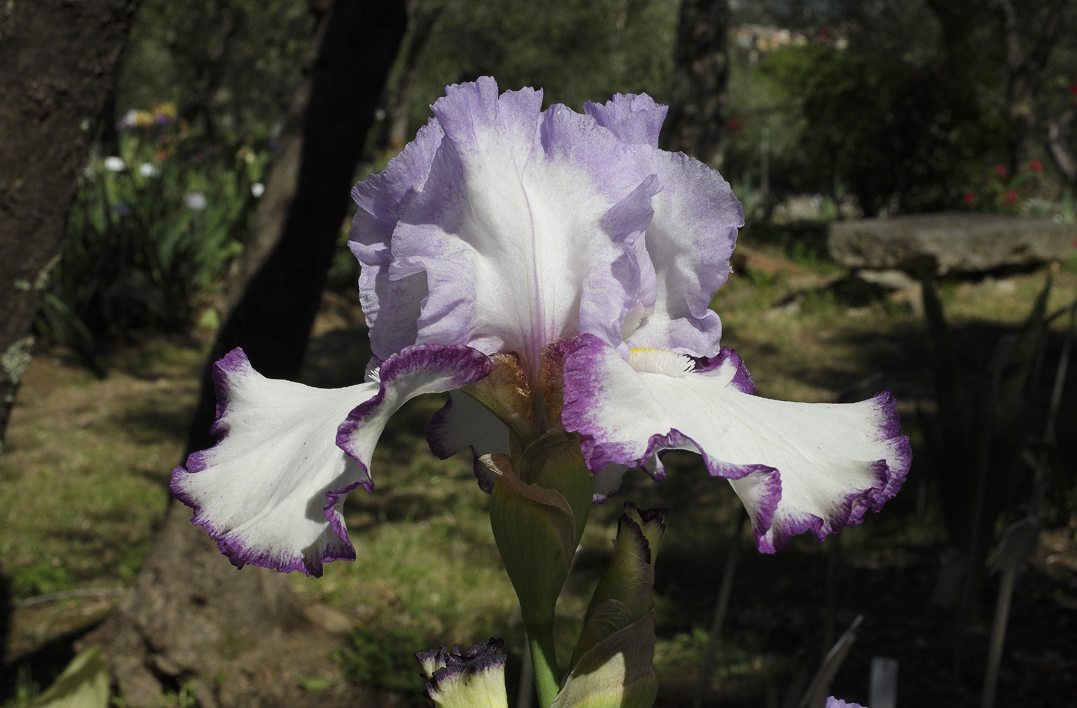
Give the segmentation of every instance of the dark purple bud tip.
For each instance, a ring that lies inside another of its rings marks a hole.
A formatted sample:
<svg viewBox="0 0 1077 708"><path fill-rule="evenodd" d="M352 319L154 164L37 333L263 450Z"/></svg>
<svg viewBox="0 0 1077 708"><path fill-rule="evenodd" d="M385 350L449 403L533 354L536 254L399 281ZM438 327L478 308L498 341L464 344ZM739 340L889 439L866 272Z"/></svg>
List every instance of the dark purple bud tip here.
<svg viewBox="0 0 1077 708"><path fill-rule="evenodd" d="M428 679L427 692L432 699L441 692L445 685L458 678L469 677L495 670L503 670L507 658L501 651L504 645L503 639L491 637L488 641L474 645L462 653L457 645L450 649L443 645L439 645L438 649L418 652L416 658L422 666L423 676Z"/></svg>

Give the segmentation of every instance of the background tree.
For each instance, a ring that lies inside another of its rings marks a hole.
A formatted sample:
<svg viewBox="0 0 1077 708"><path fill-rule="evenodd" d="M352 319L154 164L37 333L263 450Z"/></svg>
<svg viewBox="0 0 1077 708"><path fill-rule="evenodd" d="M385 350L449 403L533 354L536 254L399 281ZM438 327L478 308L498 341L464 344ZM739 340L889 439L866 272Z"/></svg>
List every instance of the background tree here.
<svg viewBox="0 0 1077 708"><path fill-rule="evenodd" d="M179 109L180 115L194 128L204 130L210 140L234 142L253 137L268 136L286 113L301 77L300 69L308 60L315 29L313 16L304 0L194 0L179 3L147 0L131 35L128 57L119 76L117 104L126 110L171 100Z"/></svg>
<svg viewBox="0 0 1077 708"><path fill-rule="evenodd" d="M586 4L569 0L509 0L492 4L483 0L450 0L437 20L419 60L410 106L408 138L430 117L428 106L444 93L445 85L488 75L494 76L503 90L527 86L542 87L546 104L561 103L581 111L584 101L605 101L615 93L649 93L658 100L668 100L672 50L677 14L677 4L656 0L598 0Z"/></svg>
<svg viewBox="0 0 1077 708"><path fill-rule="evenodd" d="M97 134L104 105L112 91L115 75L138 0L87 0L78 4L56 0L15 0L7 4L0 18L0 135L5 136L0 142L0 303L4 313L0 321L0 442L19 382L30 359L33 340L29 333L50 269L60 252L65 216L75 194L76 179L92 139Z"/></svg>
<svg viewBox="0 0 1077 708"><path fill-rule="evenodd" d="M437 0L432 3L408 0L409 30L404 42L405 48L402 52L391 84L392 90L389 94L389 108L388 113L390 145L394 147L403 146L409 139L409 123L412 95L419 68L419 62L430 36L443 12L449 4L449 0Z"/></svg>
<svg viewBox="0 0 1077 708"><path fill-rule="evenodd" d="M664 131L666 149L684 152L710 164L721 166L724 151L726 86L729 72L727 41L730 13L728 0L682 0L674 54L674 76L669 113Z"/></svg>

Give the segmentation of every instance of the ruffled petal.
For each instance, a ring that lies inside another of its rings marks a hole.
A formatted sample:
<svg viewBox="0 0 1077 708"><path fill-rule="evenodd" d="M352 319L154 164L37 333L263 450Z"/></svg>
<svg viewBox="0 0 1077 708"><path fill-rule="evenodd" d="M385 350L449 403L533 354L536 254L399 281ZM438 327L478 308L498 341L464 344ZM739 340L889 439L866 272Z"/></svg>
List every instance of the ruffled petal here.
<svg viewBox="0 0 1077 708"><path fill-rule="evenodd" d="M623 141L630 144L646 145L657 149L661 127L668 112L668 106L657 103L647 94L633 95L615 94L611 100L604 104L596 104L589 101L584 103L584 111L595 118L599 125L607 128Z"/></svg>
<svg viewBox="0 0 1077 708"><path fill-rule="evenodd" d="M426 275L420 272L409 277L391 278L389 268L392 261L391 243L392 235L404 211L424 186L443 135L440 125L434 119L419 130L414 140L379 174L372 175L352 188L352 197L357 206L349 238L349 247L362 265L359 283L361 303L369 331L372 352L380 362L416 341L421 302L427 295Z"/></svg>
<svg viewBox="0 0 1077 708"><path fill-rule="evenodd" d="M360 485L373 490L369 470L370 454L390 414L415 395L463 386L487 375L492 367L484 354L464 347L411 347L384 362L380 380L341 389L319 389L287 381L268 379L257 373L239 348L214 365L219 412L212 433L223 436L213 448L190 455L186 466L174 469L171 488L174 495L196 511L192 522L205 528L236 567L249 563L285 572L297 570L320 577L324 561L356 558L340 511L347 493Z"/></svg>
<svg viewBox="0 0 1077 708"><path fill-rule="evenodd" d="M366 383L342 389L318 389L283 380L269 380L254 370L241 349L235 349L213 367L218 407L213 433L222 437L213 448L191 454L185 465L174 469L170 490L179 499L196 511L192 522L203 527L237 568L249 563L285 572L296 570L319 576L323 561L356 558L338 511L346 492L369 479L364 471L335 444L337 426L356 405L374 397L380 389L378 383Z"/></svg>
<svg viewBox="0 0 1077 708"><path fill-rule="evenodd" d="M377 394L351 411L337 429L336 444L351 456L367 476L363 486L372 491L374 485L369 476L369 467L375 446L390 416L409 399L422 394L441 392L457 389L480 380L492 372L493 364L486 355L469 347L457 345L419 345L407 348L384 362L379 371L380 388Z"/></svg>
<svg viewBox="0 0 1077 708"><path fill-rule="evenodd" d="M728 184L718 172L683 154L653 151L651 159L640 168L655 171L663 188L653 199L654 215L645 234L646 249L656 274L655 310L625 340L631 348L651 347L699 357L716 355L720 349L721 323L718 315L708 308L715 292L725 283L731 270L729 260L735 245L738 228L743 225L743 210Z"/></svg>
<svg viewBox="0 0 1077 708"><path fill-rule="evenodd" d="M542 93L527 89L498 95L496 82L488 78L453 87L432 107L443 134L421 194L408 204L393 233L391 279L402 279L424 272L428 291L417 324L417 343L465 344L486 352L516 352L534 375L542 346L558 338L591 330L615 344L620 342L620 321L636 303L641 280L631 247L650 219L650 200L659 186L649 172L641 172L619 139L591 118L556 105L540 113Z"/></svg>
<svg viewBox="0 0 1077 708"><path fill-rule="evenodd" d="M604 105L585 103L585 111L627 143L641 173L655 173L662 188L652 201L654 215L645 234L646 257L639 255L644 283L641 290L654 289L653 306L650 312L632 311L622 331L629 346L666 349L693 356L715 356L720 349L721 324L717 315L708 309L715 291L724 284L730 271L729 259L735 244L737 229L743 225L743 210L730 187L717 171L681 153L670 153L656 149L658 136L667 109L645 95L617 95Z"/></svg>
<svg viewBox="0 0 1077 708"><path fill-rule="evenodd" d="M711 475L731 480L750 514L760 551L771 552L787 546L789 537L809 529L820 539L846 525L859 523L868 507L876 511L899 490L912 460L907 436L898 435L899 418L893 398L885 391L871 400L853 404L811 404L774 401L753 396L754 385L738 355L724 347L716 358L698 361L666 351L633 351L628 362L599 339L583 334L565 357L563 420L566 430L580 433L584 457L592 471L613 463L639 468L660 449L678 448L699 451Z"/></svg>

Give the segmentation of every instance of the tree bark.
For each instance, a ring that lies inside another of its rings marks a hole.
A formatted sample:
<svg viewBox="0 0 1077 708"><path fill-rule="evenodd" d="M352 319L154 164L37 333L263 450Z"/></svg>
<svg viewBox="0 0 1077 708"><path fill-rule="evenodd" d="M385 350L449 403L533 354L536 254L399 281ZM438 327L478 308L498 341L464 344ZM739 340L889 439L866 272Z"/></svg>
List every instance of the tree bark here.
<svg viewBox="0 0 1077 708"><path fill-rule="evenodd" d="M100 122L103 107L113 88L118 62L139 0L10 0L0 11L0 438L1 442L18 385L30 358L33 339L30 332L49 273L61 253L65 217L75 195L78 174Z"/></svg>
<svg viewBox="0 0 1077 708"><path fill-rule="evenodd" d="M730 14L728 0L682 0L674 55L675 77L665 135L666 149L683 152L713 166L720 167L724 153L726 88L728 77L727 37Z"/></svg>
<svg viewBox="0 0 1077 708"><path fill-rule="evenodd" d="M398 0L337 0L320 24L318 57L310 77L300 88L259 206L246 252L229 290L232 309L218 335L203 377L201 396L189 433L188 452L211 446L215 401L209 366L228 351L242 345L255 368L273 379L297 376L348 205L349 191L373 115L406 26L405 6ZM298 691L299 680L324 673L329 651L337 642L325 629L311 623L283 574L250 565L237 572L200 527L191 526L191 511L173 499L151 556L136 582L135 591L102 626L82 640L80 647L103 644L125 705L138 707L161 704L165 689L191 684L202 708L237 705L294 706L310 701ZM319 694L319 705L354 704L355 694Z"/></svg>
<svg viewBox="0 0 1077 708"><path fill-rule="evenodd" d="M401 146L408 140L411 95L418 72L418 65L424 48L436 25L437 21L448 5L448 0L432 7L422 7L419 0L408 0L409 33L392 99L390 114L390 144L395 147Z"/></svg>
<svg viewBox="0 0 1077 708"><path fill-rule="evenodd" d="M1064 7L1056 7L1050 2L1030 13L1026 12L1032 21L1023 33L1015 4L1010 0L994 0L1002 16L1006 76L1005 95L1005 107L1012 123L1012 136L1010 142L1009 168L1011 175L1034 156L1037 143L1034 132L1037 126L1035 97L1042 83L1043 74L1057 41L1061 28L1067 25L1062 16Z"/></svg>

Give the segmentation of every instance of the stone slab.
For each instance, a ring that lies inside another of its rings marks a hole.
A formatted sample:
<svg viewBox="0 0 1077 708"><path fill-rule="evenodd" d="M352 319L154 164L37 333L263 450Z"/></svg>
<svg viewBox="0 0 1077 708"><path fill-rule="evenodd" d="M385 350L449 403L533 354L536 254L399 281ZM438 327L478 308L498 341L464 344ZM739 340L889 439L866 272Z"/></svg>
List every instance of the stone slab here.
<svg viewBox="0 0 1077 708"><path fill-rule="evenodd" d="M1077 224L1050 219L967 212L899 216L883 219L866 219L831 223L828 234L828 249L833 261L850 268L915 270L922 264L939 273L989 271L1003 267L1026 266L1067 257L1073 250L1077 232Z"/></svg>

